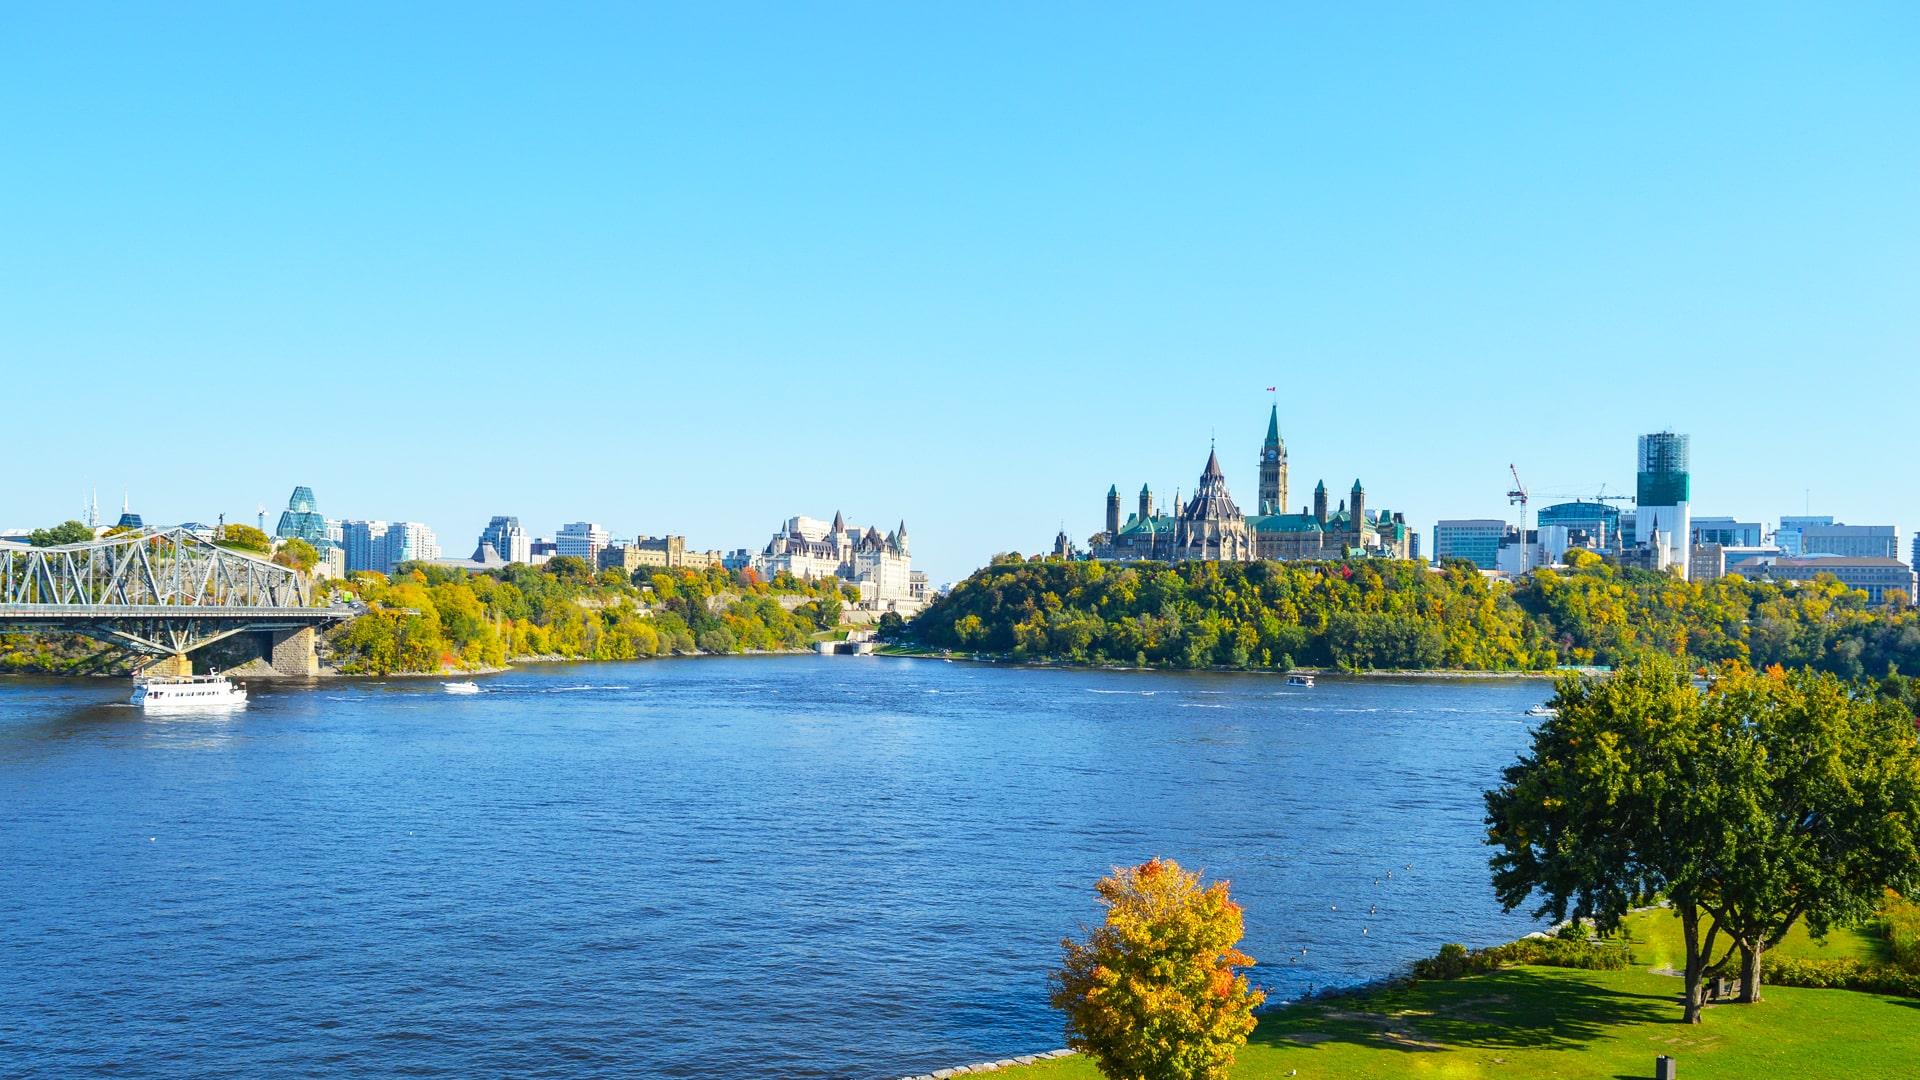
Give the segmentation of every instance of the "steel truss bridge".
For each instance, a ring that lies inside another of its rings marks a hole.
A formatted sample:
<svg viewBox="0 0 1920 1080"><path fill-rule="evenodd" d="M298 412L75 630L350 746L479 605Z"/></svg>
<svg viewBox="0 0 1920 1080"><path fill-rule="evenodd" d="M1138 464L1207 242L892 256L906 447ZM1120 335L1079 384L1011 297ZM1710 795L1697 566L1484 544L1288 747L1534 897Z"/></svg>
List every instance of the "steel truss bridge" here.
<svg viewBox="0 0 1920 1080"><path fill-rule="evenodd" d="M223 548L178 528L132 532L83 543L40 548L0 543L0 632L64 632L80 634L143 656L183 658L190 651L245 632L275 632L276 638L350 616L350 611L311 605L311 585L304 574L256 555ZM311 635L307 635L307 656L311 658Z"/></svg>

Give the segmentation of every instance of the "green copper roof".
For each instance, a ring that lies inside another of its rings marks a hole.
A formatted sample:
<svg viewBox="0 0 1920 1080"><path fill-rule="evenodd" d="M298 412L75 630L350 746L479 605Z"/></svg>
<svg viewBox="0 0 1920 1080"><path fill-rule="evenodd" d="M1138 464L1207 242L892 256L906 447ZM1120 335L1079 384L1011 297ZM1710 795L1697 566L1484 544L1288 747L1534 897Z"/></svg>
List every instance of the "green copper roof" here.
<svg viewBox="0 0 1920 1080"><path fill-rule="evenodd" d="M1117 488L1117 484L1110 487L1108 495L1109 498L1118 498Z"/></svg>
<svg viewBox="0 0 1920 1080"><path fill-rule="evenodd" d="M1270 447L1277 447L1282 443L1277 418L1277 403L1272 409L1270 416L1270 422L1264 445Z"/></svg>
<svg viewBox="0 0 1920 1080"><path fill-rule="evenodd" d="M1256 533L1302 533L1323 531L1319 521L1310 514L1276 514L1249 518L1248 523L1249 528Z"/></svg>

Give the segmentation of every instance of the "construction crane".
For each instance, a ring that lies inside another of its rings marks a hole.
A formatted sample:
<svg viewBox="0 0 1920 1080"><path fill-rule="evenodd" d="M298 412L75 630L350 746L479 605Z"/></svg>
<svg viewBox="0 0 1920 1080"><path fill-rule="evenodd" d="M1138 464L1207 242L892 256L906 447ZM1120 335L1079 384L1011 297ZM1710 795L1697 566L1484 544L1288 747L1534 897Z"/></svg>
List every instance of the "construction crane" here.
<svg viewBox="0 0 1920 1080"><path fill-rule="evenodd" d="M1520 575L1527 573L1530 552L1527 540L1527 505L1530 497L1527 489L1517 472L1517 466L1510 464L1510 472L1513 478L1513 487L1507 494L1510 505L1519 505L1520 509Z"/></svg>

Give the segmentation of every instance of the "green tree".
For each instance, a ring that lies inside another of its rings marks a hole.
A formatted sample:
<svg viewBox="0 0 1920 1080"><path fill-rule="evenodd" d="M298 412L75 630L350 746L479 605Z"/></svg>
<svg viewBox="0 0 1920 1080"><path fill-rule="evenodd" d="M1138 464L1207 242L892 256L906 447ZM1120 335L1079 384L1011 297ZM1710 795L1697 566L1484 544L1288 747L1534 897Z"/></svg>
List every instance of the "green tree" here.
<svg viewBox="0 0 1920 1080"><path fill-rule="evenodd" d="M1701 826L1719 793L1700 782L1715 771L1701 762L1705 732L1702 699L1684 667L1668 658L1653 658L1605 680L1583 677L1562 679L1554 703L1557 711L1534 731L1530 750L1504 772L1502 786L1486 793L1488 842L1499 849L1491 861L1495 891L1507 911L1539 895L1534 917L1592 919L1602 931L1614 928L1628 911L1667 890L1682 921L1685 944L1685 1023L1699 1023L1703 982L1715 937L1700 935L1701 893L1708 875L1710 836Z"/></svg>
<svg viewBox="0 0 1920 1080"><path fill-rule="evenodd" d="M311 571L318 563L320 558L318 550L311 544L303 539L296 537L285 540L273 557L274 562L305 572Z"/></svg>
<svg viewBox="0 0 1920 1080"><path fill-rule="evenodd" d="M1761 1001L1764 957L1803 918L1815 935L1867 918L1881 905L1886 888L1909 892L1920 882L1920 766L1912 719L1904 711L1828 673L1774 669L1762 673L1736 672L1721 680L1709 702L1708 720L1719 750L1712 758L1721 768L1713 822L1723 854L1703 892L1702 905L1732 938L1741 953L1741 1002Z"/></svg>
<svg viewBox="0 0 1920 1080"><path fill-rule="evenodd" d="M82 543L95 539L94 530L81 521L69 520L51 528L34 529L29 536L29 542L32 546L43 547Z"/></svg>
<svg viewBox="0 0 1920 1080"><path fill-rule="evenodd" d="M577 585L583 585L593 579L594 575L592 568L583 557L567 555L558 555L549 559L541 568L543 572L558 580Z"/></svg>
<svg viewBox="0 0 1920 1080"><path fill-rule="evenodd" d="M1170 860L1156 859L1140 866L1119 869L1095 885L1106 916L1085 942L1063 940L1064 967L1051 974L1051 1005L1065 1013L1068 1045L1088 1054L1102 1073L1113 1080L1223 1080L1255 1024L1251 1011L1265 999L1239 970L1255 962L1236 948L1244 932L1241 908L1230 899L1225 881L1202 887L1197 876Z"/></svg>

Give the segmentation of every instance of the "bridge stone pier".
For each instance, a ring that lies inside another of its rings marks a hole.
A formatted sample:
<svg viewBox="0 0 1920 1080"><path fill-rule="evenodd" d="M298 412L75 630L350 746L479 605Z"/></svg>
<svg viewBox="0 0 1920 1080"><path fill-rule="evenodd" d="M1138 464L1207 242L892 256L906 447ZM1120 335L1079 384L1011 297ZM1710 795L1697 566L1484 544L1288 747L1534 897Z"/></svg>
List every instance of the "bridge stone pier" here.
<svg viewBox="0 0 1920 1080"><path fill-rule="evenodd" d="M193 674L191 659L187 654L158 657L142 666L141 670L143 674L154 676L184 676Z"/></svg>
<svg viewBox="0 0 1920 1080"><path fill-rule="evenodd" d="M310 626L293 629L272 631L269 636L271 642L268 661L276 675L288 677L313 677L319 675L319 666L315 646L315 629Z"/></svg>

